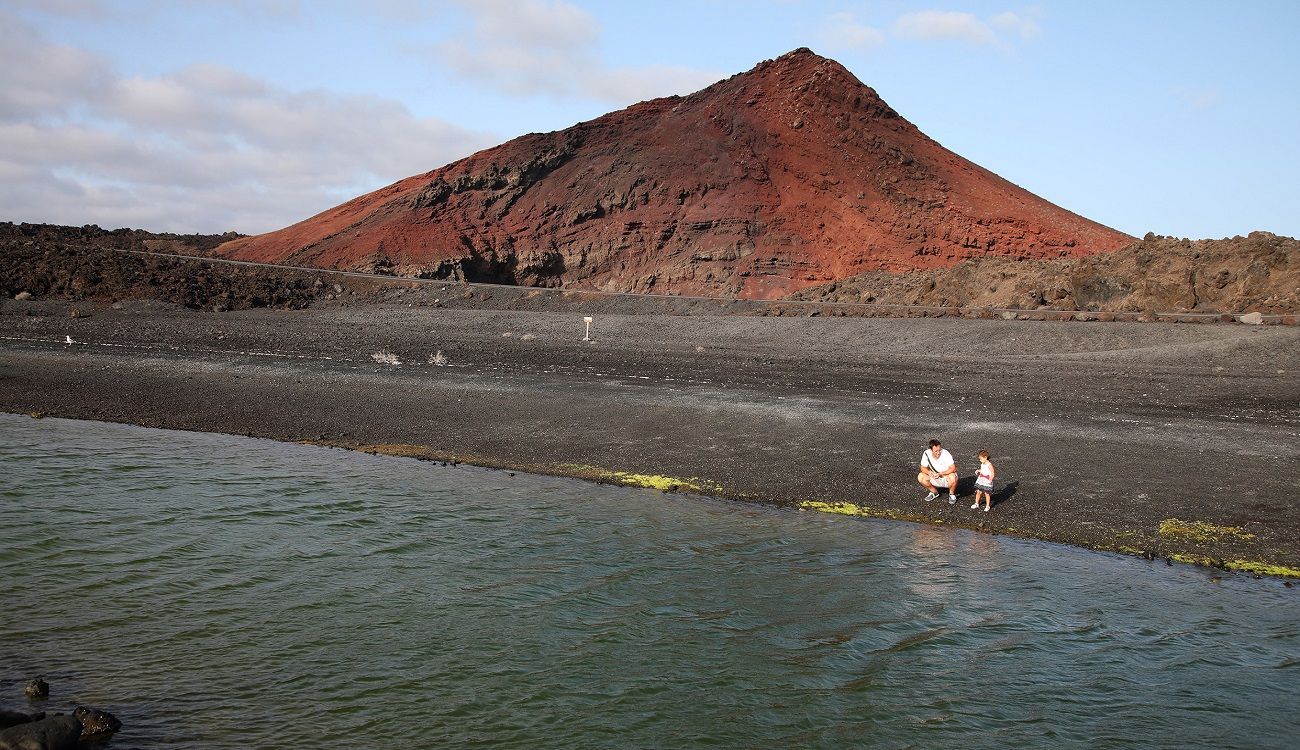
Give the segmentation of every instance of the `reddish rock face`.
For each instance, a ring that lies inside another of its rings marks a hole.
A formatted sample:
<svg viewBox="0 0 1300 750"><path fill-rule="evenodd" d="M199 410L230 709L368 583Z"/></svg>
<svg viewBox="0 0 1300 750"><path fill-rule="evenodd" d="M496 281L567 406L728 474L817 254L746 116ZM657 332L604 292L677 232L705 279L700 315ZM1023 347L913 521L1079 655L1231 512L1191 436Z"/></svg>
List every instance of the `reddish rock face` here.
<svg viewBox="0 0 1300 750"><path fill-rule="evenodd" d="M771 298L866 271L940 268L987 255L1033 258L1086 255L1118 249L1134 239L1065 210L954 154L920 132L839 64L802 48L690 95L644 102L552 134L529 134L427 173L403 180L278 231L225 243L216 252L223 257L332 268L386 271L402 275L623 291Z"/></svg>

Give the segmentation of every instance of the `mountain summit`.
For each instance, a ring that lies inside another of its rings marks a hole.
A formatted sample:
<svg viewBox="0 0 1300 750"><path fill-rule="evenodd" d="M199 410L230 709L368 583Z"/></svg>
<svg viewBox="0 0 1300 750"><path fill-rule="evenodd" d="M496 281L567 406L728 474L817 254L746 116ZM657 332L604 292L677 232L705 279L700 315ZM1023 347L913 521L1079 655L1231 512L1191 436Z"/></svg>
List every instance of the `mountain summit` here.
<svg viewBox="0 0 1300 750"><path fill-rule="evenodd" d="M643 102L558 132L528 135L372 192L279 231L225 243L216 252L223 257L330 268L382 271L411 276L621 291L773 298L807 287L873 270L899 271L950 266L966 259L984 257L1047 258L1108 252L1132 242L1132 238L1051 204L942 147L919 131L840 64L801 48L687 96Z"/></svg>

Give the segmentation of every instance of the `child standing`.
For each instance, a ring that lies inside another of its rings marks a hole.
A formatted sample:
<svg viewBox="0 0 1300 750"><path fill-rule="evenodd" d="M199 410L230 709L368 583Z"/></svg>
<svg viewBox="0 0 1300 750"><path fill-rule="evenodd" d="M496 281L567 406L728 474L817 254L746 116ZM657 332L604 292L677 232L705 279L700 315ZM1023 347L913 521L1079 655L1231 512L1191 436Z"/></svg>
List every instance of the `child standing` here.
<svg viewBox="0 0 1300 750"><path fill-rule="evenodd" d="M981 494L984 499L984 512L989 511L991 506L991 494L994 490L995 469L989 458L988 450L981 450L978 454L980 465L975 485L976 492L975 497L975 502L970 508L979 509Z"/></svg>

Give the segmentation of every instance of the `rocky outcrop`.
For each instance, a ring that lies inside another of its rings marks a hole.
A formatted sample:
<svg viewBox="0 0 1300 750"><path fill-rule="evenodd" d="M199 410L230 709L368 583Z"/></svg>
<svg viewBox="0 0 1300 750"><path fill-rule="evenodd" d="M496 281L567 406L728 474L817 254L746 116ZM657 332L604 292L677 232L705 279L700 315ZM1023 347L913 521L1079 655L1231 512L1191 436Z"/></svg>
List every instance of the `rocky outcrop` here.
<svg viewBox="0 0 1300 750"><path fill-rule="evenodd" d="M874 272L802 290L792 297L805 300L911 305L1080 310L1111 312L1236 312L1249 310L1286 315L1300 311L1300 240L1257 231L1248 236L1213 240L1192 240L1151 235L1115 252L1081 258L1014 262L997 259L964 262L953 268L897 274Z"/></svg>
<svg viewBox="0 0 1300 750"><path fill-rule="evenodd" d="M954 267L906 272L875 271L801 290L788 297L795 300L956 307L1020 308L1128 313L1165 312L1259 312L1291 318L1300 310L1300 241L1258 231L1246 236L1211 241L1151 236L1114 252L1077 258L1022 260L994 256L964 261ZM438 307L527 309L545 311L592 309L594 297L560 292L548 294L520 288L451 288L446 284L417 284L401 278L332 276L309 270L211 263L200 259L145 256L111 250L114 233L87 232L85 228L0 223L0 295L21 303L59 298L76 304L62 311L75 317L92 314L99 305L131 300L152 300L217 311L264 307L299 308L311 305L415 304ZM650 309L669 314L684 314L700 301L655 297L637 301L605 299L601 309ZM713 309L782 314L779 301L767 308L747 303L721 303ZM862 314L882 314L888 310L863 308ZM835 314L854 314L847 307Z"/></svg>
<svg viewBox="0 0 1300 750"><path fill-rule="evenodd" d="M21 724L37 721L45 717L45 712L38 712L33 714L29 714L24 712L0 708L0 730Z"/></svg>
<svg viewBox="0 0 1300 750"><path fill-rule="evenodd" d="M81 737L82 729L81 723L73 716L59 715L19 725L0 731L0 750L75 750Z"/></svg>
<svg viewBox="0 0 1300 750"><path fill-rule="evenodd" d="M57 715L17 724L0 731L0 750L75 750L80 742L97 740L120 729L122 723L107 712L89 707L77 706L72 715Z"/></svg>
<svg viewBox="0 0 1300 750"><path fill-rule="evenodd" d="M314 273L282 269L264 269L121 251L147 251L186 254L201 254L223 240L223 235L167 235L127 229L105 230L93 225L80 227L0 222L0 296L18 301L49 298L110 302L123 299L154 299L199 308L226 310L256 307L303 307L328 294Z"/></svg>
<svg viewBox="0 0 1300 750"><path fill-rule="evenodd" d="M839 64L802 48L690 95L644 102L552 134L532 134L362 196L280 231L225 243L215 253L230 258L425 277L622 291L769 298L872 270L899 271L947 267L976 257L1055 258L1109 252L1133 239L1064 210L951 153L919 131Z"/></svg>

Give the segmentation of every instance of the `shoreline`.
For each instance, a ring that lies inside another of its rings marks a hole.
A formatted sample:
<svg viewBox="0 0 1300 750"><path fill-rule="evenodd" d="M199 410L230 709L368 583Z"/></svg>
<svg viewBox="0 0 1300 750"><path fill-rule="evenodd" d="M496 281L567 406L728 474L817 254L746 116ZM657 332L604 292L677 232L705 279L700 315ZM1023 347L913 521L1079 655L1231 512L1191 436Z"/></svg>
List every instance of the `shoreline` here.
<svg viewBox="0 0 1300 750"><path fill-rule="evenodd" d="M1164 559L1167 564L1179 563L1252 575L1257 578L1300 579L1300 569L1249 560L1222 559L1174 551L1163 554L1128 546L1094 546L1067 543L1047 537L1017 533L1015 528L989 530L982 521L971 524L955 521L936 520L925 515L846 502L799 501L790 502L727 494L724 488L697 477L683 478L631 473L592 466L568 465L557 467L540 467L523 464L489 464L480 459L442 453L426 446L349 444L307 440L294 442L299 444L363 452L372 455L420 460L452 465L464 464L495 471L508 471L581 480L601 485L609 484L649 489L672 493L688 493L707 498L769 505L787 509L936 526L1058 544L1091 551L1117 554L1152 561ZM1239 536L1245 533L1238 527L1223 527L1203 522L1183 522L1176 519L1165 519L1161 524L1174 534ZM960 508L970 493L964 493L956 505Z"/></svg>
<svg viewBox="0 0 1300 750"><path fill-rule="evenodd" d="M1014 529L988 530L983 523L967 525L960 522L937 520L923 515L848 503L828 503L817 501L790 502L727 494L723 487L710 484L698 477L682 478L617 471L594 466L570 465L551 466L522 463L504 463L473 456L456 455L417 445L377 445L305 439L294 440L224 432L181 430L315 447L359 452L378 457L411 459L449 466L467 465L483 470L562 478L602 485L612 485L694 495L702 499L766 505L787 510L814 512L941 527L1055 544L1082 550L1140 558L1150 562L1164 561L1170 565L1175 563L1250 575L1257 579L1268 577L1283 580L1288 588L1292 579L1300 579L1300 569L1245 560L1225 560L1173 552L1164 555L1128 547L1098 547L1074 544L1040 536L1020 534ZM124 422L1 412L16 417L95 422L153 429L171 429ZM1235 533L1231 528L1208 526L1194 522L1186 528L1187 533Z"/></svg>
<svg viewBox="0 0 1300 750"><path fill-rule="evenodd" d="M1300 577L1300 511L1287 502L1291 490L1275 469L1300 457L1295 403L1300 392L1300 333L1290 327L1109 325L942 319L762 319L734 316L601 315L590 343L573 314L370 306L327 310L203 313L162 305L129 305L72 318L57 302L0 306L0 410L257 437L692 493L760 503L947 526L1280 577ZM922 501L913 466L930 436L944 440L968 475L975 450L991 448L1003 482L992 513ZM915 356L908 347L919 337L954 341L949 356ZM1206 472L1217 482L1206 499ZM972 355L991 366L971 369Z"/></svg>

